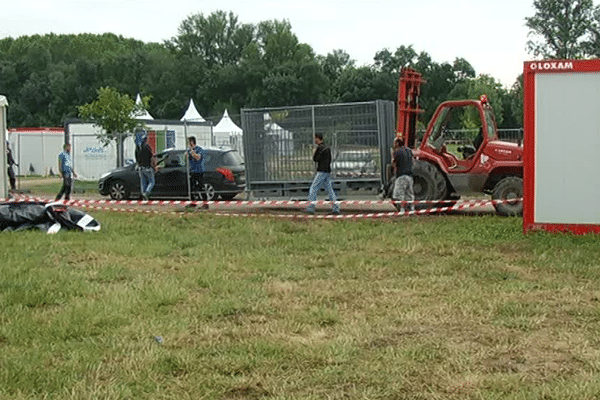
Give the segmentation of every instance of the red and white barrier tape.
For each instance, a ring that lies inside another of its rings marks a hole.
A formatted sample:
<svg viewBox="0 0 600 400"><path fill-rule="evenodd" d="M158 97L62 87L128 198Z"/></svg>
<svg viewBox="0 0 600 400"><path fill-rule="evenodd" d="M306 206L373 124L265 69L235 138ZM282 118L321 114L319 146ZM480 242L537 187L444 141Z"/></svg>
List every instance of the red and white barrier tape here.
<svg viewBox="0 0 600 400"><path fill-rule="evenodd" d="M482 207L504 203L513 203L523 199L501 200L477 200L455 201L416 201L412 203L416 206L430 206L416 211L392 212L354 213L330 215L312 214L304 214L303 209L311 203L308 201L278 200L242 201L162 201L158 200L140 201L90 200L63 200L55 201L46 199L29 197L20 197L22 198L7 199L3 201L16 203L33 201L52 202L104 211L153 213L158 214L179 214L181 211L165 211L136 206L170 206L197 207L207 206L211 208L234 206L289 206L303 211L302 213L286 214L235 212L215 212L214 215L229 216L264 216L284 218L331 219L383 218L410 215L420 215L441 213ZM400 205L407 208L411 202L405 202L386 200L346 200L336 202L341 205L363 205L367 206L380 205ZM321 200L314 203L318 205L331 205L330 201ZM127 208L113 206L135 206ZM449 204L444 207L440 204Z"/></svg>
<svg viewBox="0 0 600 400"><path fill-rule="evenodd" d="M93 205L97 204L133 206L137 205L160 206L200 206L204 205L217 206L258 206L262 205L277 206L294 206L298 207L309 205L311 202L307 200L258 200L254 201L244 200L217 201L157 200L88 200L81 199L71 200L56 200L24 196L23 197L0 200L4 202L29 202L33 201L61 203L67 205ZM406 206L412 203L416 206L422 205L431 206L438 206L442 204L447 204L451 207L461 204L485 205L520 202L523 199L513 199L509 200L468 200L464 201L456 200L416 201L412 202L408 201L378 200L340 200L335 203L342 205L391 205L395 204ZM332 202L328 200L319 200L313 203L316 205L330 205Z"/></svg>

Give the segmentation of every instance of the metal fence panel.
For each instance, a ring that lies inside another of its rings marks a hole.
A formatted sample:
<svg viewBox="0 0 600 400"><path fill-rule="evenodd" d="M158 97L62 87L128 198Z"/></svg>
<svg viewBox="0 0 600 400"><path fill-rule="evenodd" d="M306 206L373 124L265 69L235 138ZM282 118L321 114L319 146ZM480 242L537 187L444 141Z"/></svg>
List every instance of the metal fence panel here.
<svg viewBox="0 0 600 400"><path fill-rule="evenodd" d="M394 133L394 103L389 101L376 101L374 102L319 105L279 108L242 109L242 126L244 134L243 142L246 166L247 185L250 191L266 195L282 196L306 193L315 171L315 164L312 159L314 148L314 136L316 132L322 133L332 152L332 175L334 186L343 191L349 188L368 188L375 191L381 187L382 179L389 157L385 148L391 146Z"/></svg>

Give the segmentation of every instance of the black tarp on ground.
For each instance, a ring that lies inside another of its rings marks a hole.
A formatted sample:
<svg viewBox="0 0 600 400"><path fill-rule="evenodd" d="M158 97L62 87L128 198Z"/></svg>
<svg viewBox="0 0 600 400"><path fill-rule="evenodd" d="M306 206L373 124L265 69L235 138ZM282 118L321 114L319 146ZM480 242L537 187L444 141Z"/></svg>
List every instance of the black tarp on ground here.
<svg viewBox="0 0 600 400"><path fill-rule="evenodd" d="M71 208L60 203L51 202L49 203L36 201L16 202L0 202L0 231L16 231L32 229L38 229L50 233L55 233L62 229L84 231L97 231L101 228L99 222L85 212Z"/></svg>

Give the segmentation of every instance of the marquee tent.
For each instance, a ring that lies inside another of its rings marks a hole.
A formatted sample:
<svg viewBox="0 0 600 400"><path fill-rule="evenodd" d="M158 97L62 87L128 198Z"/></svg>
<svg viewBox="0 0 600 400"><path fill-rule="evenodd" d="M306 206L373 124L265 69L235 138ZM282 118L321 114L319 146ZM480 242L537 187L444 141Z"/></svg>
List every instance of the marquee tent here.
<svg viewBox="0 0 600 400"><path fill-rule="evenodd" d="M271 116L268 112L264 114L264 127L266 136L270 139L270 147L268 151L272 152L275 154L287 156L292 155L294 150L294 136L293 132L286 130L271 119Z"/></svg>
<svg viewBox="0 0 600 400"><path fill-rule="evenodd" d="M193 99L190 99L189 105L184 115L181 119L181 121L206 122L205 121L205 120L200 114L197 110L193 101Z"/></svg>
<svg viewBox="0 0 600 400"><path fill-rule="evenodd" d="M222 117L218 124L213 129L213 133L216 146L229 146L237 150L243 155L243 130L233 122L230 117L227 108L224 112Z"/></svg>
<svg viewBox="0 0 600 400"><path fill-rule="evenodd" d="M149 114L147 110L143 110L140 114L139 112L135 117L136 119L145 120L153 120L154 118ZM142 105L142 102L140 94L138 92L136 100L136 105Z"/></svg>

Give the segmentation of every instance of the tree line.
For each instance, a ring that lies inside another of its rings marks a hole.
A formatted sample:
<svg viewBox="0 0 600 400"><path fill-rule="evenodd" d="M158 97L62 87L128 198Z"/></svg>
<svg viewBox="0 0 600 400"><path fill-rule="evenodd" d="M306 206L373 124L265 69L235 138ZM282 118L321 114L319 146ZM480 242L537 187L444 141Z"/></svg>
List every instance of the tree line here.
<svg viewBox="0 0 600 400"><path fill-rule="evenodd" d="M487 94L496 112L499 126L509 128L522 126L522 79L518 79L511 88L505 88L491 75L478 75L468 60L457 58L451 62L435 62L427 52L415 50L412 46L401 45L396 50L382 49L375 52L372 65L358 66L344 50L335 50L326 55L317 55L310 45L299 42L288 21L269 20L254 24L243 24L233 12L217 11L208 15L194 14L182 21L175 37L163 43L148 43L111 34L47 35L0 39L0 92L9 98L8 121L10 126L62 126L67 119L78 117L78 108L93 101L101 88L113 88L134 98L138 93L150 99L147 110L157 119L180 119L191 98L206 119L217 119L226 108L234 115L242 108L252 108L378 100L396 100L399 71L404 65L420 71L427 82L422 88L421 105L426 111L423 120L428 120L440 102L451 99L476 98L483 93ZM549 58L597 56L600 52L600 12L591 0L535 0L536 15L525 19L533 38L528 44L531 54Z"/></svg>

